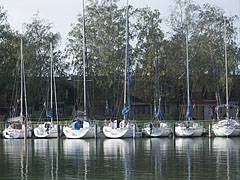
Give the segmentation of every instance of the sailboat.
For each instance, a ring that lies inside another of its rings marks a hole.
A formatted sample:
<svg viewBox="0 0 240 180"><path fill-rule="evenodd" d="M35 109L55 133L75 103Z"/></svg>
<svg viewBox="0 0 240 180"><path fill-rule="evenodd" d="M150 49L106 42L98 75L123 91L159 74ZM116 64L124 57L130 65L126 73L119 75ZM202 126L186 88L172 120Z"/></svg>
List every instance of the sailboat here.
<svg viewBox="0 0 240 180"><path fill-rule="evenodd" d="M188 101L186 116L186 121L184 122L179 123L176 125L175 132L176 136L183 137L191 137L202 136L204 128L197 122L195 122L191 121L190 103L190 91L189 74L189 67L188 50L188 26L187 24L186 39L186 55L187 73L187 103Z"/></svg>
<svg viewBox="0 0 240 180"><path fill-rule="evenodd" d="M24 133L26 127L27 129L26 134L27 132L27 137L31 137L32 135L32 129L27 123L28 119L27 108L26 91L25 80L24 68L23 55L23 47L22 38L21 40L21 45L20 49L21 53L21 83L20 102L20 116L12 117L8 119L8 120L10 124L7 128L4 129L3 134L4 138L11 139L25 138L24 137ZM23 103L25 101L25 106L26 114L24 117L23 112ZM25 97L25 100L22 99Z"/></svg>
<svg viewBox="0 0 240 180"><path fill-rule="evenodd" d="M129 69L130 71L129 63L130 59L129 58L129 37L128 33L129 29L128 14L128 2L127 0L126 15L126 41L125 60L125 70L124 89L124 107L122 111L122 115L124 116L123 120L115 120L106 125L104 125L103 130L104 135L108 138L126 138L133 137L133 133L138 131L138 129L135 124L130 121L131 119L130 97L130 74ZM127 105L127 71L128 73L128 108ZM127 121L127 113L129 117Z"/></svg>
<svg viewBox="0 0 240 180"><path fill-rule="evenodd" d="M158 110L155 116L157 118L157 122L156 123L152 122L147 123L143 129L143 134L147 137L165 137L170 135L172 131L172 129L165 123L161 121L162 117L161 114L161 110L160 105L161 105L160 88L160 84L158 68L158 58L157 56L156 69L157 78L158 86Z"/></svg>
<svg viewBox="0 0 240 180"><path fill-rule="evenodd" d="M95 128L93 124L87 115L87 106L86 87L86 64L87 54L86 45L85 26L85 17L84 4L84 0L83 1L83 62L84 70L83 74L84 78L84 111L77 111L75 115L73 117L71 122L69 126L64 126L63 129L63 133L65 134L66 138L76 139L77 138L94 138L95 134Z"/></svg>
<svg viewBox="0 0 240 180"><path fill-rule="evenodd" d="M232 108L236 109L236 115L235 119L237 119L237 117L239 110L238 106L229 104L228 89L228 71L227 64L228 66L227 56L226 37L226 21L224 18L224 32L225 50L225 67L226 85L226 104L220 105L216 107L217 117L217 118L219 121L215 124L213 125L213 129L212 129L215 136L227 137L234 136L240 136L240 124L232 117L230 117L229 112L230 108ZM220 119L220 115L219 113L220 109L224 110L222 109L226 108L226 118L221 120Z"/></svg>
<svg viewBox="0 0 240 180"><path fill-rule="evenodd" d="M53 85L54 87L55 100L56 112L56 117L57 115L57 110L56 93L56 89L55 80L53 74L53 56L52 49L52 45L50 42L51 63L51 67L50 84L50 110L47 114L48 118L49 116L51 120L52 121L39 124L35 129L34 127L34 135L38 138L57 138L58 136L58 125L54 123L53 122ZM53 83L53 78L54 80L54 86ZM57 120L58 122L58 117ZM61 129L60 130L61 132Z"/></svg>

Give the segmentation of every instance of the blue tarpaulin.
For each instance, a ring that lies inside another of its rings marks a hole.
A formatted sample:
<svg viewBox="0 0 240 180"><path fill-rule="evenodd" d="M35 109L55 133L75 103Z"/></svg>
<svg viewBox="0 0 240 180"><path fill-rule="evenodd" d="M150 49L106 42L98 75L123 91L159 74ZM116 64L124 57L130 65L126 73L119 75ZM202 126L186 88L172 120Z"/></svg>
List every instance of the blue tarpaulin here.
<svg viewBox="0 0 240 180"><path fill-rule="evenodd" d="M53 117L53 109L51 108L47 115L49 117Z"/></svg>
<svg viewBox="0 0 240 180"><path fill-rule="evenodd" d="M125 104L124 107L122 111L122 115L123 115L128 112L128 109Z"/></svg>

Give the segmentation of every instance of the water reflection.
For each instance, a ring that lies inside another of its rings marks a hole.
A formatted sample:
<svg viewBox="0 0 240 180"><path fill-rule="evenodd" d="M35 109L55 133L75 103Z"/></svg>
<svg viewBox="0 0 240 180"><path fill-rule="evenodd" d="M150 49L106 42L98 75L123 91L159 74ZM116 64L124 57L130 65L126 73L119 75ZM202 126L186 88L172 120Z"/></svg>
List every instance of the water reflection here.
<svg viewBox="0 0 240 180"><path fill-rule="evenodd" d="M240 179L239 172L240 167L239 160L240 138L221 138L177 138L174 140L170 138L162 138L124 139L68 139L30 139L26 141L19 139L14 140L8 139L0 139L0 175L1 179L7 179L9 176L12 179L91 179Z"/></svg>
<svg viewBox="0 0 240 180"><path fill-rule="evenodd" d="M30 145L29 141L25 141L21 139L12 140L10 139L4 139L3 142L3 150L4 158L7 162L7 167L0 168L4 170L1 173L1 178L5 179L4 178L4 177L8 178L9 176L9 174L7 174L6 168L13 166L14 166L14 170L10 173L16 173L20 179L28 179L28 175L29 165L28 161L29 157L28 158L29 155L28 150L30 147L30 152L31 150L31 145L29 148L26 148Z"/></svg>
<svg viewBox="0 0 240 180"><path fill-rule="evenodd" d="M65 162L68 167L71 167L70 169L68 168L67 173L72 175L72 177L84 179L91 179L91 172L93 169L92 164L91 164L97 156L97 140L93 139L85 139L87 140L81 139L64 139L63 142L63 157Z"/></svg>
<svg viewBox="0 0 240 180"><path fill-rule="evenodd" d="M232 179L240 179L239 172L239 155L240 143L239 138L227 138L215 137L212 141L212 150L216 155L216 174L217 178Z"/></svg>
<svg viewBox="0 0 240 180"><path fill-rule="evenodd" d="M150 172L153 171L155 180L156 179L164 179L164 170L165 168L166 170L169 157L169 152L171 152L173 146L172 141L170 138L145 138L147 139L143 139L144 155L145 153L148 157L146 157L146 160L149 156L150 162L149 160L150 164L148 165L150 168ZM147 161L143 162L146 163L146 162Z"/></svg>
<svg viewBox="0 0 240 180"><path fill-rule="evenodd" d="M134 140L129 138L130 139L107 139L103 141L103 146L104 160L106 168L110 170L111 171L120 171L121 173L119 177L121 179L132 179L132 161L135 148L132 146L136 144L135 143ZM115 178L114 174L112 174L112 178Z"/></svg>
<svg viewBox="0 0 240 180"><path fill-rule="evenodd" d="M193 178L191 177L195 177L196 172L198 167L197 168L197 163L201 157L201 151L203 151L204 143L204 139L201 137L197 138L176 138L175 143L175 147L176 157L181 159L180 160L179 162L183 161L183 165L184 163L182 178L189 179L189 180Z"/></svg>
<svg viewBox="0 0 240 180"><path fill-rule="evenodd" d="M34 139L33 148L34 146L34 154L33 158L37 160L36 164L40 171L43 171L45 176L44 178L53 179L58 179L59 169L59 148L60 140L58 139Z"/></svg>

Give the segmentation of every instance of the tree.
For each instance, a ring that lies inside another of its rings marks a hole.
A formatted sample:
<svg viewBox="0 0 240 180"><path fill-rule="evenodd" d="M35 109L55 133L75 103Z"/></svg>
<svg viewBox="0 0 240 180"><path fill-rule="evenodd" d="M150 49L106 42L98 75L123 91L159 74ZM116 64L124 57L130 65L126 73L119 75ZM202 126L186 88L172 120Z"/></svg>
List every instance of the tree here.
<svg viewBox="0 0 240 180"><path fill-rule="evenodd" d="M228 17L224 16L224 11L218 7L207 4L203 5L202 7L198 5L192 4L191 1L184 1L176 0L176 5L180 8L175 8L173 12L170 17L170 23L173 31L177 33L182 34L182 38L183 50L185 45L185 40L186 24L188 24L189 38L189 46L190 72L191 80L193 85L192 88L197 88L193 86L197 84L202 88L207 89L209 91L213 91L218 92L222 89L225 89L225 79L224 42L223 27L224 19L226 19L227 25L227 37L229 64L230 71L234 71L236 69L236 65L234 66L232 62L234 58L236 63L236 50L231 52L229 51L236 48L235 38L236 36L236 30L233 25L236 18L235 16L230 16ZM184 52L181 56L185 56ZM201 91L200 89L194 91Z"/></svg>
<svg viewBox="0 0 240 180"><path fill-rule="evenodd" d="M122 82L123 66L124 53L125 45L125 19L123 14L125 9L121 8L118 8L116 0L111 1L105 0L100 2L95 0L91 0L85 8L86 29L87 49L87 53L88 75L88 79L93 78L98 88L95 92L99 93L95 97L95 101L100 101L113 102L109 105L112 107L112 111L114 111L115 103L119 101L119 97L121 97L121 91L119 88L119 82ZM78 23L74 25L72 29L69 34L69 43L67 49L68 55L73 58L73 63L75 72L79 75L83 75L83 69L82 49L83 45L82 34L82 27L83 17L80 13L78 16Z"/></svg>
<svg viewBox="0 0 240 180"><path fill-rule="evenodd" d="M17 74L17 66L20 61L20 44L19 37L18 33L12 30L7 20L7 16L6 12L3 7L0 7L0 35L1 33L0 40L0 74L1 78L0 83L0 91L1 95L4 95L5 95L5 99L3 96L1 96L1 99L0 104L5 105L10 102L7 102L7 97L10 96L11 98L11 93L9 93L13 91L13 86L17 84L17 83L14 78Z"/></svg>
<svg viewBox="0 0 240 180"><path fill-rule="evenodd" d="M24 40L23 45L24 43L24 49L25 69L28 76L28 88L29 92L28 97L30 100L32 106L37 103L38 104L42 99L42 103L46 101L47 87L48 89L47 83L46 79L50 77L50 43L52 43L53 51L53 56L55 72L55 76L62 76L66 75L66 71L68 68L68 64L66 63L61 51L60 50L56 50L60 43L60 33L54 33L51 31L52 25L46 20L40 18L38 13L33 16L31 23L24 24L24 35L23 33Z"/></svg>
<svg viewBox="0 0 240 180"><path fill-rule="evenodd" d="M156 67L156 59L161 57L163 49L163 39L164 35L161 29L161 24L162 20L160 17L160 12L157 10L151 11L150 7L145 7L147 8L142 8L135 10L134 14L136 22L134 26L134 30L135 34L134 35L136 43L136 48L134 49L135 61L135 75L140 82L145 86L142 87L147 87L144 91L144 99L150 101L156 98L155 93L156 95L156 87L157 79L155 71ZM161 70L160 74L164 74L165 60L161 58L160 65Z"/></svg>

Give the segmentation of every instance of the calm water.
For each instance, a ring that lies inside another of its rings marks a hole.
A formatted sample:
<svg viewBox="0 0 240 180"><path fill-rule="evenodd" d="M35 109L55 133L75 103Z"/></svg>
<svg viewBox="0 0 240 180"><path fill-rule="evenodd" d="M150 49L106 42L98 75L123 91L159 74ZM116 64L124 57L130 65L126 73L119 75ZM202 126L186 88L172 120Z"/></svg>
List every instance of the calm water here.
<svg viewBox="0 0 240 180"><path fill-rule="evenodd" d="M30 139L25 142L17 139L13 140L4 139L0 139L0 179L65 179L69 180L74 179L169 179L240 179L240 164L239 160L240 138L213 138L212 140L207 138L199 138L187 139L177 138L174 140L170 138L154 139L128 139L124 140L118 139L92 139L86 140L54 139Z"/></svg>

